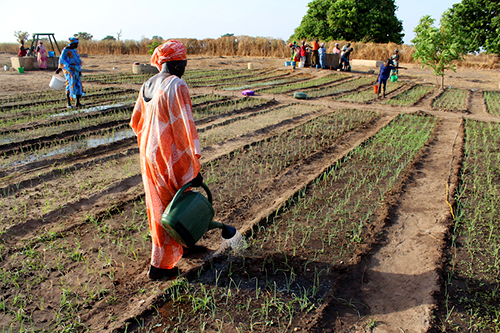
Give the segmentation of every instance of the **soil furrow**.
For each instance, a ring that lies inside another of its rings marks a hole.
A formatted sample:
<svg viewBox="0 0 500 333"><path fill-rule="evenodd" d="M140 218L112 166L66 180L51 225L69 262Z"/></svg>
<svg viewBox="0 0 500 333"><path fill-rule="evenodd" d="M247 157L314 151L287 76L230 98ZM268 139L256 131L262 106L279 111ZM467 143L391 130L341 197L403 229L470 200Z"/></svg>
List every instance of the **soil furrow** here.
<svg viewBox="0 0 500 333"><path fill-rule="evenodd" d="M435 296L440 290L440 276L442 252L445 241L447 225L451 219L450 208L447 203L447 187L450 174L450 162L453 158L455 141L461 125L459 120L446 119L441 121L434 141L430 144L426 153L418 165L410 182L405 186L397 205L392 211L389 224L384 233L385 242L374 253L359 265L356 280L347 282L349 286L339 297L351 299L353 303L360 304L357 308L363 319L346 330L357 330L364 333L363 324L369 321L377 323L372 332L426 332L430 327L430 319L436 304ZM356 312L344 313L344 318L350 318L356 321ZM429 192L439 194L438 196L429 196Z"/></svg>

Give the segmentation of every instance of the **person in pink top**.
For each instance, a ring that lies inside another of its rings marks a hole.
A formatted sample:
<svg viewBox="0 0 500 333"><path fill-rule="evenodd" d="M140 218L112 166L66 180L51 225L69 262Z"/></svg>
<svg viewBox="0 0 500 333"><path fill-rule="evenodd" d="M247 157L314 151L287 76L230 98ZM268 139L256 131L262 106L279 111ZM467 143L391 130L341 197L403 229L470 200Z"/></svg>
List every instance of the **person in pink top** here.
<svg viewBox="0 0 500 333"><path fill-rule="evenodd" d="M339 46L340 46L339 43L335 43L335 45L332 51L332 53L336 54L340 54L341 52L341 50Z"/></svg>
<svg viewBox="0 0 500 333"><path fill-rule="evenodd" d="M46 69L47 69L47 53L46 48L41 40L40 42L39 40L39 45L38 45L36 50L37 54L37 60L38 68L43 70Z"/></svg>

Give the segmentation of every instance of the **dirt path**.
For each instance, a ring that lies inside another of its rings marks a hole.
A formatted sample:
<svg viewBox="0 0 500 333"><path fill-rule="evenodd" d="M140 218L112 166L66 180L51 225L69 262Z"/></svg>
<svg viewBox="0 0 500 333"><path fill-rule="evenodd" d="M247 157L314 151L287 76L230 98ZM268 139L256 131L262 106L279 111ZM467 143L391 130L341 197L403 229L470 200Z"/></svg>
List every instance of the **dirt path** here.
<svg viewBox="0 0 500 333"><path fill-rule="evenodd" d="M441 120L434 139L417 165L412 178L408 182L392 211L381 242L372 255L366 258L354 270L355 279L341 282L340 292L337 296L341 303L349 303L344 312L340 317L345 324L350 318L356 323L344 326L343 332L427 332L431 324L431 315L435 305L435 296L440 290L441 250L444 244L447 225L451 218L450 210L447 201L447 185L450 175L450 163L453 159L456 143L463 139L459 137L461 121L460 117L448 117Z"/></svg>

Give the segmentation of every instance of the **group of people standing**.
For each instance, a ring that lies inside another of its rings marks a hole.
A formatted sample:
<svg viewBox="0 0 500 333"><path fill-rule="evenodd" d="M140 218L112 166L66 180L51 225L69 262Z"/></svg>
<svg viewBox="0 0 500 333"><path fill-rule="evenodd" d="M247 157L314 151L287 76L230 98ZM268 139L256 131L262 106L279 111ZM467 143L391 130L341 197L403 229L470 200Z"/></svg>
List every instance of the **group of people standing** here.
<svg viewBox="0 0 500 333"><path fill-rule="evenodd" d="M311 63L313 67L318 68L325 69L326 51L325 43L319 43L319 39L314 39L310 45L303 41L302 41L300 47L295 40L288 45L292 50L292 54L291 58L293 62L293 68L295 69L296 64L299 63L300 67L304 67L307 54L311 50ZM353 50L350 43L346 44L341 51L339 43L335 43L332 53L340 55L340 69L343 70L350 71L350 65L349 61L350 55Z"/></svg>
<svg viewBox="0 0 500 333"><path fill-rule="evenodd" d="M43 70L47 69L47 56L48 54L45 46L43 43L43 41L39 41L38 46L37 44L36 50L34 50L37 56L37 63L39 70ZM21 40L18 53L18 57L23 57L27 56L30 51L34 51L27 48L24 45L24 40Z"/></svg>

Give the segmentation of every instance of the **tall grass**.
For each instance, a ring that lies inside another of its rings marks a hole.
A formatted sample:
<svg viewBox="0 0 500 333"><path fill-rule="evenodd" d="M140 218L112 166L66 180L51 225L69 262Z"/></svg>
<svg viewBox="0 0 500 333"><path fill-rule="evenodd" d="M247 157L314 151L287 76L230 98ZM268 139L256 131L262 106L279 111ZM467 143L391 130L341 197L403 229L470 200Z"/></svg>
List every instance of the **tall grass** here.
<svg viewBox="0 0 500 333"><path fill-rule="evenodd" d="M211 39L177 38L186 46L188 55L221 56L256 56L283 58L288 58L292 52L284 40L267 37L233 36ZM145 38L139 41L132 40L116 41L81 41L79 51L93 55L122 55L146 54L154 40ZM413 63L414 46L405 44L399 45L392 43L382 44L372 43L350 42L353 49L352 58L356 59L377 60L383 60L390 57L395 49L399 49L401 63ZM500 68L500 58L498 54L467 55L464 61L458 64L458 66L489 69ZM0 52L17 53L19 48L17 43L0 43ZM346 41L330 41L325 43L327 53L331 53L334 45L337 42L343 45L347 43ZM57 41L60 47L66 46L67 41ZM28 40L27 46L31 45Z"/></svg>

